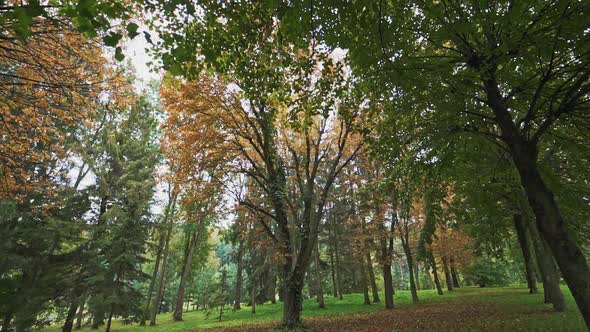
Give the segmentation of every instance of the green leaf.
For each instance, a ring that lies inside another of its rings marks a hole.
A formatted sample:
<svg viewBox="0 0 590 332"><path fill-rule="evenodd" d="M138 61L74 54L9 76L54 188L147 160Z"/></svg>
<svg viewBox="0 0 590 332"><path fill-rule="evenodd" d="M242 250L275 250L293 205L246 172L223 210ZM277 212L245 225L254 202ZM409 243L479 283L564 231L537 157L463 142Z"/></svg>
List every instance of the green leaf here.
<svg viewBox="0 0 590 332"><path fill-rule="evenodd" d="M13 10L12 17L18 22L13 25L13 27L16 33L21 37L26 39L28 37L32 34L31 29L32 24L33 26L33 19L31 13L26 10L26 9L22 7L18 7Z"/></svg>
<svg viewBox="0 0 590 332"><path fill-rule="evenodd" d="M175 63L170 67L170 70L169 70L171 74L176 76L184 74L183 73L181 64Z"/></svg>
<svg viewBox="0 0 590 332"><path fill-rule="evenodd" d="M116 47L119 41L122 37L122 35L118 33L110 33L110 34L102 38L104 42L107 46Z"/></svg>
<svg viewBox="0 0 590 332"><path fill-rule="evenodd" d="M129 23L126 28L129 36L132 39L138 35L139 34L137 31L138 29L138 25L134 23Z"/></svg>
<svg viewBox="0 0 590 332"><path fill-rule="evenodd" d="M117 47L115 53L115 59L119 61L123 61L125 57L123 53L121 47Z"/></svg>

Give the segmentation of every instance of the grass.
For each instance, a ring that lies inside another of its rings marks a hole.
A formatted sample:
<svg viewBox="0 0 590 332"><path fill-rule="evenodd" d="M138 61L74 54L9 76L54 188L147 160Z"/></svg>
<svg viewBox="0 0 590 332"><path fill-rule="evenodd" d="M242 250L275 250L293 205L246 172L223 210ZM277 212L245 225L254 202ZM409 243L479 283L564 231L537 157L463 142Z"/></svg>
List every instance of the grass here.
<svg viewBox="0 0 590 332"><path fill-rule="evenodd" d="M308 325L324 331L354 331L358 330L387 331L393 330L397 323L402 330L492 331L586 331L584 323L567 288L563 288L568 304L568 310L562 313L553 312L550 305L542 304L543 294L529 295L525 289L520 287L484 288L463 287L452 292L445 292L445 296L438 296L434 290L424 290L419 292L420 304L412 304L409 291L397 291L395 298L397 310L389 311L383 310L383 304L363 305L362 294L345 294L343 301L330 296L326 296L326 309L318 309L315 299L305 300L303 316ZM120 320L114 320L112 330L132 332L158 332L196 330L211 328L222 328L234 331L271 329L282 317L282 304L258 304L256 314L251 314L250 307L245 306L239 311L227 310L220 323L213 312L207 319L202 311L184 312L184 322L173 322L170 313L159 314L156 327L131 325L122 325ZM44 332L56 332L61 330L61 326L54 325L48 328Z"/></svg>

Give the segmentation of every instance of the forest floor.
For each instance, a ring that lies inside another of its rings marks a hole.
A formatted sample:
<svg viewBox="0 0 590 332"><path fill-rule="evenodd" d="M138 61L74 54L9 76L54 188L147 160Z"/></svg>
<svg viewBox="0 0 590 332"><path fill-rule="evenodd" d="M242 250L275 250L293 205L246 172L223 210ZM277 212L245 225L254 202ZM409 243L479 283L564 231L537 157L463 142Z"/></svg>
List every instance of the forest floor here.
<svg viewBox="0 0 590 332"><path fill-rule="evenodd" d="M562 313L554 312L550 305L543 304L542 288L539 294L533 295L527 294L527 289L515 287L497 288L485 288L463 287L439 297L434 290L419 291L420 303L412 305L409 291L396 291L396 310L385 310L382 303L364 306L362 294L345 294L343 301L330 296L326 297L326 309L318 309L315 299L305 300L303 316L308 331L497 331L586 331L585 325L568 290L564 286L564 291L569 305L567 310ZM226 310L220 323L215 312L207 317L203 311L193 311L184 313L184 322L173 322L170 314L163 314L158 317L158 325L154 327L142 327L135 325L122 325L118 320L113 323L113 331L141 332L194 331L270 331L279 323L282 313L282 304L266 304L257 306L257 314L251 314L250 307L245 306L239 311ZM60 331L60 326L53 326L44 332Z"/></svg>

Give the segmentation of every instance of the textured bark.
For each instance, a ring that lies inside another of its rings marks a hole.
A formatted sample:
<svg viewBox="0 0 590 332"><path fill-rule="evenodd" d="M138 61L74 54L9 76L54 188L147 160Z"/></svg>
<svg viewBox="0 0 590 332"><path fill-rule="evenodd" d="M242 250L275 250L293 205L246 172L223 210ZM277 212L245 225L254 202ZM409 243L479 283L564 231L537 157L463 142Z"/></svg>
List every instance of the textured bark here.
<svg viewBox="0 0 590 332"><path fill-rule="evenodd" d="M73 328L74 323L74 319L78 308L78 301L76 298L71 304L67 313L64 324L62 328L62 332L71 332Z"/></svg>
<svg viewBox="0 0 590 332"><path fill-rule="evenodd" d="M86 298L87 297L83 296L80 301L80 305L76 320L75 328L79 330L82 326L84 313L85 307Z"/></svg>
<svg viewBox="0 0 590 332"><path fill-rule="evenodd" d="M364 297L364 304L366 305L370 305L371 303L369 294L368 285L367 272L365 266L365 260L364 260L362 255L359 255L358 259L359 267L360 265L361 277L361 286Z"/></svg>
<svg viewBox="0 0 590 332"><path fill-rule="evenodd" d="M343 299L342 286L341 288L342 283L341 278L341 274L339 253L338 238L336 234L335 235L335 241L334 245L335 251L335 258L336 284L336 288L338 292L338 297L341 301Z"/></svg>
<svg viewBox="0 0 590 332"><path fill-rule="evenodd" d="M284 266L285 280L286 280L285 287L283 314L283 325L289 328L297 326L301 324L301 314L303 302L302 294L303 284L303 275L301 275L302 271L296 269L291 272L291 266Z"/></svg>
<svg viewBox="0 0 590 332"><path fill-rule="evenodd" d="M251 309L251 313L254 314L256 313L256 298L257 290L256 286L257 284L257 280L251 280L250 295L250 301Z"/></svg>
<svg viewBox="0 0 590 332"><path fill-rule="evenodd" d="M394 309L394 293L393 280L391 268L393 257L393 238L396 221L392 220L390 229L386 229L384 222L384 216L383 212L379 206L376 206L375 211L376 221L380 231L382 233L380 239L381 255L380 259L382 268L384 283L385 309ZM395 212L393 215L396 216Z"/></svg>
<svg viewBox="0 0 590 332"><path fill-rule="evenodd" d="M332 280L332 292L334 297L338 297L338 291L336 282L335 269L334 260L334 256L331 246L330 248L329 254L330 256L331 278Z"/></svg>
<svg viewBox="0 0 590 332"><path fill-rule="evenodd" d="M160 308L164 294L165 287L165 283L164 283L167 270L167 264L168 260L170 243L172 232L177 195L172 192L174 191L170 189L171 195L168 200L172 202L169 206L170 207L168 213L169 217L167 221L165 240L164 248L162 255L162 266L160 276L158 282L158 288L156 292L156 296L154 300L154 304L151 313L150 322L150 326L156 325L156 318Z"/></svg>
<svg viewBox="0 0 590 332"><path fill-rule="evenodd" d="M367 268L369 279L370 284L372 292L373 303L378 303L380 302L379 293L376 281L375 276L371 254L370 250L367 249L366 252Z"/></svg>
<svg viewBox="0 0 590 332"><path fill-rule="evenodd" d="M564 311L566 308L566 302L560 287L559 286L559 271L555 265L549 249L545 245L541 236L532 221L529 218L527 224L535 252L543 283L544 293L544 299L545 303L551 303L556 311Z"/></svg>
<svg viewBox="0 0 590 332"><path fill-rule="evenodd" d="M393 309L394 307L394 294L393 281L391 269L391 264L384 264L383 267L384 290L385 302L385 308L388 309Z"/></svg>
<svg viewBox="0 0 590 332"><path fill-rule="evenodd" d="M237 265L236 278L235 292L234 299L235 297L234 303L233 310L241 310L241 297L243 277L243 243L241 240L239 243L236 260L237 260L236 265Z"/></svg>
<svg viewBox="0 0 590 332"><path fill-rule="evenodd" d="M140 322L140 326L144 326L145 322L148 317L150 313L150 306L152 298L153 291L155 287L157 277L160 265L161 258L165 240L165 233L162 229L159 238L158 245L155 263L153 272L150 281L150 285L148 290L146 302L146 306L144 311L144 315L141 318ZM166 225L166 217L163 222L163 225Z"/></svg>
<svg viewBox="0 0 590 332"><path fill-rule="evenodd" d="M437 292L439 295L443 295L443 292L438 274L438 272L435 259L431 251L429 254L429 259L432 272L434 280L434 282Z"/></svg>
<svg viewBox="0 0 590 332"><path fill-rule="evenodd" d="M156 319L157 315L160 311L160 307L164 294L165 287L165 283L164 283L167 270L167 264L169 252L169 245L171 234L171 229L169 229L167 233L167 237L163 255L162 262L162 267L158 282L158 287L154 301L154 303L150 315L150 326L156 325Z"/></svg>
<svg viewBox="0 0 590 332"><path fill-rule="evenodd" d="M420 277L419 273L420 269L419 267L420 263L421 262L417 261L415 263L415 272L414 276L416 285L416 289L419 290L421 289L420 281Z"/></svg>
<svg viewBox="0 0 590 332"><path fill-rule="evenodd" d="M458 288L460 287L458 275L456 269L455 262L453 257L451 257L450 259L451 277L452 275L453 284L454 288Z"/></svg>
<svg viewBox="0 0 590 332"><path fill-rule="evenodd" d="M533 256L530 236L528 231L522 220L522 216L519 214L514 214L513 218L520 247L522 252L525 265L525 269L527 282L530 294L536 294L537 290L535 272Z"/></svg>
<svg viewBox="0 0 590 332"><path fill-rule="evenodd" d="M186 285L190 275L192 264L193 258L196 250L198 246L198 241L200 234L200 227L194 233L191 238L189 242L187 254L183 265L184 265L178 289L176 300L176 304L173 315L173 321L182 321L183 308L185 291Z"/></svg>
<svg viewBox="0 0 590 332"><path fill-rule="evenodd" d="M416 277L414 271L417 270L414 266L413 256L410 249L408 241L408 237L406 235L405 240L402 236L402 246L405 254L409 272L410 287L413 303L417 303L419 300L417 290Z"/></svg>
<svg viewBox="0 0 590 332"><path fill-rule="evenodd" d="M113 315L112 308L109 313L108 319L106 327L105 332L110 332L112 321L112 317Z"/></svg>
<svg viewBox="0 0 590 332"><path fill-rule="evenodd" d="M316 278L316 288L318 303L319 308L323 309L325 307L324 294L322 284L322 273L320 263L321 262L320 257L320 253L319 240L318 243L315 253L315 257L316 275L315 280Z"/></svg>
<svg viewBox="0 0 590 332"><path fill-rule="evenodd" d="M443 270L445 275L445 279L447 286L448 291L453 291L453 286L450 270L448 264L448 260L445 255L444 257L443 255L442 260L443 266Z"/></svg>
<svg viewBox="0 0 590 332"><path fill-rule="evenodd" d="M545 182L541 175L537 161L538 152L537 147L537 141L530 141L523 136L514 122L510 111L506 105L498 84L492 73L488 73L488 77L483 77L488 103L494 112L496 120L501 130L503 140L509 148L512 159L518 171L521 183L526 193L527 198L536 218L536 225L543 239L547 241L565 280L569 287L588 328L590 328L590 268L578 243L569 233L565 222L552 192Z"/></svg>

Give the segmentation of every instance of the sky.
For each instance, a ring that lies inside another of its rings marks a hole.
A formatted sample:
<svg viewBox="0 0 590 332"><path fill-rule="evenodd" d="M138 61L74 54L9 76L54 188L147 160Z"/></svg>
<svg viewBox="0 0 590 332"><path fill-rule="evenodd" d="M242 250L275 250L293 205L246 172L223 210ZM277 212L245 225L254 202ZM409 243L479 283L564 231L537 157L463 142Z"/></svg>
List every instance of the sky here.
<svg viewBox="0 0 590 332"><path fill-rule="evenodd" d="M155 70L152 68L148 67L148 63L154 60L145 50L150 46L145 39L142 32L138 36L131 40L126 40L123 46L125 57L131 64L135 70L139 81L135 83L136 88L140 88L149 81L159 79L162 74L161 70ZM148 30L146 26L140 24L139 31L147 31L151 36L154 41L158 40L153 32Z"/></svg>

